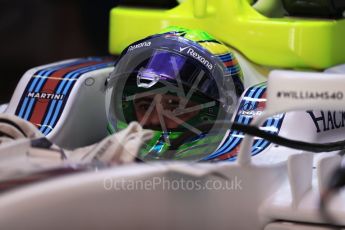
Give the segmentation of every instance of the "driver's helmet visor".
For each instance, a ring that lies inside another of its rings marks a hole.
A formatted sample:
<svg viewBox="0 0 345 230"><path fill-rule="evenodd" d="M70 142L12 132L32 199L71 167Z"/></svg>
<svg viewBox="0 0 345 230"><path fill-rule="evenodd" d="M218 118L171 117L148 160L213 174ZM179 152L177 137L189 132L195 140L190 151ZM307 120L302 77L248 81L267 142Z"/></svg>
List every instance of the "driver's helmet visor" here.
<svg viewBox="0 0 345 230"><path fill-rule="evenodd" d="M174 51L161 48L154 49L150 48L136 55L124 55L116 66L120 66L112 74L109 82L112 88L110 107L108 111L110 118L115 130L120 130L133 121L139 122L144 128L154 130L156 135L145 147L141 154L142 158L149 159L200 159L216 150L229 126L224 125L224 121L230 121L233 110L233 100L227 100L222 91L227 88L224 83L217 80L215 74L219 75L223 74L220 69L209 70L206 66L194 59Z"/></svg>

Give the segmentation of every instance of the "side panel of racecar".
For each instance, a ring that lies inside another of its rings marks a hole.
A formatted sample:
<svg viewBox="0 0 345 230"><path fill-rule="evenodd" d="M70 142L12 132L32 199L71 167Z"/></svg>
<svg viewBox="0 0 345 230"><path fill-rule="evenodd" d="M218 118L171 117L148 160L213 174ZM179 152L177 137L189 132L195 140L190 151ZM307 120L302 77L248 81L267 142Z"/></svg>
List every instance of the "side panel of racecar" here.
<svg viewBox="0 0 345 230"><path fill-rule="evenodd" d="M277 114L269 118L261 125L261 129L266 131L274 135L278 135L291 139L302 141L320 143L325 142L329 142L343 139L343 133L345 125L345 112L341 111L295 111L286 113ZM239 102L237 110L233 117L233 121L239 123L249 125L255 117L260 116L265 108L266 100L266 94L267 84L265 82L250 87L244 92ZM261 138L255 138L252 147L252 155L256 162L266 164L277 163L286 160L289 155L294 154L300 151L273 144L270 142ZM217 161L235 161L240 150L240 146L244 136L242 132L235 130L229 130L223 140L221 144L215 152L204 158L204 160Z"/></svg>
<svg viewBox="0 0 345 230"><path fill-rule="evenodd" d="M234 116L233 121L243 124L249 125L255 117L259 116L263 111L265 107L266 97L266 83L261 83L248 88L243 94L239 102L237 110ZM205 160L224 160L233 161L235 160L240 148L240 145L245 135L241 132L236 130L229 130L226 135L221 144L216 151L205 158ZM262 128L273 134L278 134L282 125L284 118L284 114L279 114L275 116L268 119L262 126ZM271 144L267 141L260 138L256 138L253 144L252 151L252 155L256 155L260 153L269 148Z"/></svg>
<svg viewBox="0 0 345 230"><path fill-rule="evenodd" d="M105 102L104 84L107 78L113 69L114 61L110 58L89 57L91 58L84 58L67 60L33 68L27 71L20 80L5 113L13 114L32 123L45 135L52 141L62 147L71 149L91 144L104 138L107 134L106 126L107 122L105 107Z"/></svg>

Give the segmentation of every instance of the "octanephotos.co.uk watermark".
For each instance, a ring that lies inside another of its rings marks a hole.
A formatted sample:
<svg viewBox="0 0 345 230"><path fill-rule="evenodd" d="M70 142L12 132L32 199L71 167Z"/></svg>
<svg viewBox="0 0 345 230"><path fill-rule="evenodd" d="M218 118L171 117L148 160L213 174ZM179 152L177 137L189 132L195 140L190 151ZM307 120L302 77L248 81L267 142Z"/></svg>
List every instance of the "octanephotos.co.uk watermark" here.
<svg viewBox="0 0 345 230"><path fill-rule="evenodd" d="M177 179L176 178L162 177L151 177L153 178L143 179L113 178L104 178L103 183L104 189L108 190L119 191L153 191L157 190L168 191L198 191L217 190L242 191L242 180L236 176L229 179L218 178L208 179L190 179L181 177Z"/></svg>

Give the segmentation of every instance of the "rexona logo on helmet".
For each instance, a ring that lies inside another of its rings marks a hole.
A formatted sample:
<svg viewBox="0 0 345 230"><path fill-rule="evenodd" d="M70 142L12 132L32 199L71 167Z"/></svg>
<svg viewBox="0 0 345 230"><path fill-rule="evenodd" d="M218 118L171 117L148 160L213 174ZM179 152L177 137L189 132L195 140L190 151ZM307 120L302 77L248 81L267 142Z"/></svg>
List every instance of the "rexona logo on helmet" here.
<svg viewBox="0 0 345 230"><path fill-rule="evenodd" d="M226 46L219 42L206 32L175 27L170 27L161 33L147 37L128 46L122 53L118 60L112 73L107 82L107 93L106 100L109 123L108 129L111 134L127 127L130 122L135 121L140 123L144 128L154 130L156 135L142 149L139 156L140 160L202 160L217 150L230 128L230 122L237 105L238 98L243 93L242 73L239 65L234 55Z"/></svg>

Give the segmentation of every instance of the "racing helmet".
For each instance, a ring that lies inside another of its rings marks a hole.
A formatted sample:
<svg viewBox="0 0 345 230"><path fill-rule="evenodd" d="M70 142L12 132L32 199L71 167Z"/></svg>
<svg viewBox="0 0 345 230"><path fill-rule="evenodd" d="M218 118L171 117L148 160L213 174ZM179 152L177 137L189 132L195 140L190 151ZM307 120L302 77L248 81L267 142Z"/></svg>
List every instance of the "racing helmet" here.
<svg viewBox="0 0 345 230"><path fill-rule="evenodd" d="M241 69L233 53L223 44L204 31L196 30L190 30L178 27L170 27L161 33L147 37L128 46L121 54L112 73L107 81L106 102L108 121L108 132L113 133L126 128L131 121L138 121L144 128L154 130L154 137L144 145L138 156L140 160L201 160L217 150L230 127L229 123L236 108L237 102L244 89Z"/></svg>

